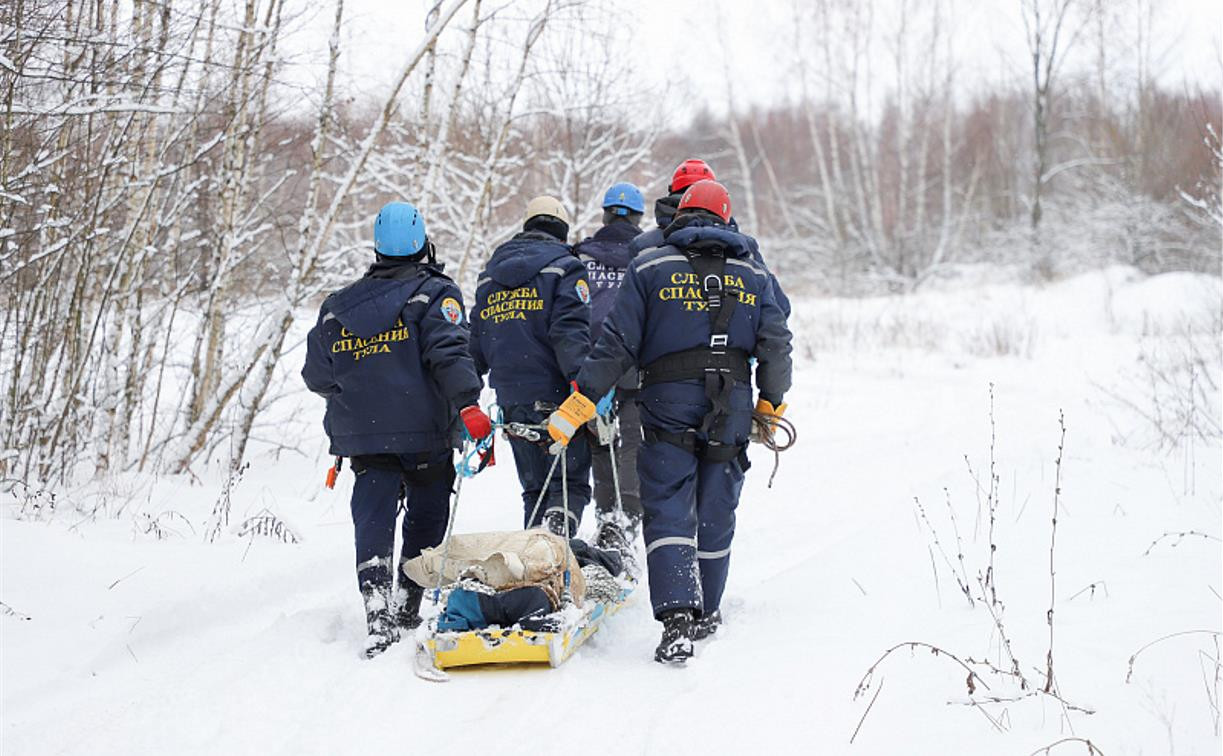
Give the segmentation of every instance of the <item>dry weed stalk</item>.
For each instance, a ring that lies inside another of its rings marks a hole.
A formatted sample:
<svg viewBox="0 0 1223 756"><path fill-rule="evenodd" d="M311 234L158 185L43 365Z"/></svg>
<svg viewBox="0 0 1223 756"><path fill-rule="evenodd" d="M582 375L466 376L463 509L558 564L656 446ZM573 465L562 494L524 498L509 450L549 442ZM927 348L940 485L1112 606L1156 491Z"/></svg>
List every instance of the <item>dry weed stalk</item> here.
<svg viewBox="0 0 1223 756"><path fill-rule="evenodd" d="M229 522L232 503L232 492L240 482L245 473L249 468L249 463L243 463L230 473L227 477L217 501L214 505L205 534L205 542L214 543L224 528L228 526Z"/></svg>
<svg viewBox="0 0 1223 756"><path fill-rule="evenodd" d="M1049 643L1046 659L1046 681L1043 692L1048 693L1052 691L1054 683L1053 651L1054 643L1054 606L1056 595L1055 570L1055 553L1057 518L1060 504L1061 486L1060 482L1066 429L1063 411L1059 410L1059 420L1060 434L1057 457L1055 463L1055 481L1053 505L1053 514L1051 524L1049 559L1050 597L1049 607L1047 611L1047 622L1049 630Z"/></svg>
<svg viewBox="0 0 1223 756"><path fill-rule="evenodd" d="M988 416L990 424L989 465L989 481L984 504L988 515L988 562L984 582L987 590L983 590L982 599L997 603L996 577L994 560L997 550L997 545L995 536L1000 478L997 472L996 451L997 432L996 427L994 382L989 382L989 407ZM964 459L968 474L974 481L978 507L974 538L979 534L982 511L982 502L980 496L983 487L978 474L973 467L970 459L966 453ZM948 494L948 507L951 501Z"/></svg>
<svg viewBox="0 0 1223 756"><path fill-rule="evenodd" d="M935 645L920 641L907 641L895 645L884 652L865 672L854 692L855 701L870 688L874 673L881 664L893 653L900 649L907 648L911 651L921 648L929 651L932 655L945 657L955 662L968 673L965 682L969 696L976 692L976 683L980 684L983 689L990 690L989 686L970 665L959 657Z"/></svg>
<svg viewBox="0 0 1223 756"><path fill-rule="evenodd" d="M1223 315L1216 312L1203 328L1187 320L1176 325L1171 332L1148 334L1138 360L1143 372L1126 375L1122 384L1114 387L1095 384L1098 390L1138 417L1153 436L1146 445L1161 451L1170 451L1183 447L1191 457L1196 443L1213 443L1223 436L1223 424L1220 420L1217 368L1223 355L1223 344L1218 337L1223 331Z"/></svg>
<svg viewBox="0 0 1223 756"><path fill-rule="evenodd" d="M1109 595L1107 584L1104 580L1099 580L1089 584L1079 591L1069 597L1066 601L1071 601L1081 595L1090 591L1089 598L1093 599L1097 588L1102 589L1107 598Z"/></svg>
<svg viewBox="0 0 1223 756"><path fill-rule="evenodd" d="M958 526L958 522L952 505L950 493L948 488L944 487L945 502L948 512L956 542L957 556L960 572L960 576L965 586L968 584L967 569L964 556L964 546ZM972 603L971 595L969 596L970 606Z"/></svg>
<svg viewBox="0 0 1223 756"><path fill-rule="evenodd" d="M193 525L186 517L177 511L168 510L162 512L155 516L144 513L137 514L133 522L134 526L142 535L152 535L158 540L163 540L171 536L182 536L181 532L170 524L176 519L180 520L193 534L195 531Z"/></svg>
<svg viewBox="0 0 1223 756"><path fill-rule="evenodd" d="M1029 756L1036 756L1039 754L1049 754L1052 749L1060 745L1071 743L1081 743L1086 745L1089 756L1103 756L1103 752L1093 744L1091 740L1079 737L1066 737L1042 747L1032 752Z"/></svg>
<svg viewBox="0 0 1223 756"><path fill-rule="evenodd" d="M1158 644L1168 640L1184 636L1205 634L1213 636L1217 640L1223 633L1215 630L1210 630L1200 629L1198 630L1188 630L1171 633L1155 639L1142 646L1133 653L1128 661L1128 668L1125 681L1128 685L1131 682L1137 657L1150 648Z"/></svg>
<svg viewBox="0 0 1223 756"><path fill-rule="evenodd" d="M849 741L851 745L859 733L862 725L872 709L875 702L881 693L883 687L884 681L882 678L875 692L859 720L853 732Z"/></svg>
<svg viewBox="0 0 1223 756"><path fill-rule="evenodd" d="M1223 540L1216 536L1194 530L1189 530L1185 531L1170 531L1166 532L1154 540L1142 554L1147 557L1156 546L1166 539L1173 538L1177 539L1169 546L1174 549L1181 544L1186 538L1195 537L1199 537L1206 540L1212 540L1218 542L1223 542Z"/></svg>
<svg viewBox="0 0 1223 756"><path fill-rule="evenodd" d="M1096 714L1095 710L1070 703L1055 692L1047 693L1041 690L1030 690L1022 694L1014 696L983 696L973 702L978 705L985 703L999 704L1020 702L1026 699L1038 696L1046 696L1053 699L1066 711L1073 711L1089 715Z"/></svg>
<svg viewBox="0 0 1223 756"><path fill-rule="evenodd" d="M1220 691L1223 686L1223 657L1220 653L1220 638L1223 633L1213 630L1188 630L1169 634L1151 641L1136 650L1128 660L1128 668L1125 680L1127 685L1131 682L1137 658L1146 650L1162 642L1179 637L1204 634L1211 636L1215 649L1214 656L1203 650L1198 650L1198 659L1204 664L1201 668L1207 701L1212 715L1213 733L1217 738L1221 733ZM1209 663L1212 668L1212 674L1208 672L1205 663Z"/></svg>
<svg viewBox="0 0 1223 756"><path fill-rule="evenodd" d="M987 498L989 517L989 563L984 582L989 591L991 602L997 604L996 577L994 561L997 550L995 532L998 498L998 489L999 477L996 471L996 430L994 385L991 381L989 385L989 416L991 432L989 456L989 493Z"/></svg>
<svg viewBox="0 0 1223 756"><path fill-rule="evenodd" d="M874 674L881 664L892 654L898 650L907 648L912 652L920 648L927 650L936 657L943 657L953 661L967 672L965 683L970 697L977 689L977 684L988 691L989 686L967 662L942 648L920 641L907 641L896 645L886 650L866 671L856 687L853 698L857 700L871 688ZM883 683L882 678L879 685L851 736L849 743L853 743L882 689Z"/></svg>
<svg viewBox="0 0 1223 756"><path fill-rule="evenodd" d="M1199 651L1199 657L1202 662L1209 662L1213 667L1213 675L1208 677L1206 667L1202 667L1203 680L1210 709L1212 713L1214 735L1219 738L1221 729L1220 690L1223 679L1223 656L1220 652L1220 636L1216 634L1213 639L1215 650L1213 657L1204 651Z"/></svg>
<svg viewBox="0 0 1223 756"><path fill-rule="evenodd" d="M262 536L283 543L296 544L301 542L300 535L290 526L269 510L265 508L253 516L248 518L239 525L237 532L238 537L247 537Z"/></svg>
<svg viewBox="0 0 1223 756"><path fill-rule="evenodd" d="M930 535L934 545L938 550L961 591L966 598L970 607L975 605L966 575L961 580L961 575L957 572L939 538L936 530L931 523L919 498L915 496L914 501L921 519ZM960 548L957 555L962 568L963 562L962 544L957 544ZM952 518L954 523L954 512Z"/></svg>
<svg viewBox="0 0 1223 756"><path fill-rule="evenodd" d="M1058 702L1068 723L1071 711L1091 715L1095 710L1069 703L1057 687L1054 674L1054 605L1056 598L1056 532L1058 512L1061 506L1061 483L1066 431L1064 411L1059 410L1058 420L1060 432L1057 450L1049 551L1050 602L1045 615L1050 635L1044 668L1045 684L1035 688L1023 672L1003 621L1004 603L999 600L996 588L994 565L999 481L995 451L997 438L994 411L994 391L990 384L990 415L991 433L988 489L982 486L965 454L969 472L977 485L979 515L981 511L980 492L986 491L985 502L989 517L989 547L987 568L977 573L976 583L979 596L969 587L963 546L949 492L944 490L958 550L959 570L945 549L919 498L914 500L921 521L955 581L972 606L979 600L986 607L999 638L999 653L1005 657L1006 670L989 661L957 656L939 647L923 642L905 642L889 648L866 672L855 690L854 699L860 699L870 688L874 673L889 656L901 648L926 649L936 656L943 656L955 662L968 673L965 681L969 697L964 703L978 709L998 731L1005 731L1001 717L992 717L983 705L1014 703L1041 695ZM1012 681L1021 692L1013 696L978 693L978 688L990 690L982 673ZM878 694L877 690L854 731L853 737L857 736ZM1050 745L1067 742L1091 742L1073 736ZM1080 594L1104 583L1099 581L1076 593ZM937 567L934 563L933 550L928 546L932 563L937 581Z"/></svg>
<svg viewBox="0 0 1223 756"><path fill-rule="evenodd" d="M29 485L19 480L13 480L14 488L20 487L22 491L20 495L20 505L16 517L20 520L38 520L49 519L55 514L57 503L57 496L54 491L43 488L33 488Z"/></svg>
<svg viewBox="0 0 1223 756"><path fill-rule="evenodd" d="M1012 649L1012 645L1000 615L995 610L994 604L990 602L984 602L999 635L1000 643L1010 661L1011 667L1007 673L1014 677L1019 683L1020 689L1025 691L1029 689L1029 683L1022 673L1019 663ZM978 582L984 592L983 579L979 577Z"/></svg>
<svg viewBox="0 0 1223 756"><path fill-rule="evenodd" d="M32 619L31 617L12 608L3 602L0 602L0 616L7 616L12 617L20 621L28 621Z"/></svg>

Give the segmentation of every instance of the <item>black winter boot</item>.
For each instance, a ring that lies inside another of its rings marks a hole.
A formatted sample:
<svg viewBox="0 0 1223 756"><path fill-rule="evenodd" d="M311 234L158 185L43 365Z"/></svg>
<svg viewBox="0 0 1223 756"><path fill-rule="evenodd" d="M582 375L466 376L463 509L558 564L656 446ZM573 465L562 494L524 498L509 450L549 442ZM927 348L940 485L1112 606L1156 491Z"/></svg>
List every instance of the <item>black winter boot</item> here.
<svg viewBox="0 0 1223 756"><path fill-rule="evenodd" d="M703 615L695 621L693 636L693 641L701 641L716 633L718 628L722 622L722 616L719 609Z"/></svg>
<svg viewBox="0 0 1223 756"><path fill-rule="evenodd" d="M671 610L663 614L660 618L663 624L663 634L655 653L655 660L661 663L676 664L683 664L693 656L693 610L684 608Z"/></svg>
<svg viewBox="0 0 1223 756"><path fill-rule="evenodd" d="M367 585L362 588L367 624L367 638L365 644L365 657L371 659L380 654L400 638L390 611L388 587L383 586Z"/></svg>
<svg viewBox="0 0 1223 756"><path fill-rule="evenodd" d="M424 589L409 580L405 579L398 592L398 602L395 612L395 623L401 631L412 631L422 622L419 611L422 600Z"/></svg>

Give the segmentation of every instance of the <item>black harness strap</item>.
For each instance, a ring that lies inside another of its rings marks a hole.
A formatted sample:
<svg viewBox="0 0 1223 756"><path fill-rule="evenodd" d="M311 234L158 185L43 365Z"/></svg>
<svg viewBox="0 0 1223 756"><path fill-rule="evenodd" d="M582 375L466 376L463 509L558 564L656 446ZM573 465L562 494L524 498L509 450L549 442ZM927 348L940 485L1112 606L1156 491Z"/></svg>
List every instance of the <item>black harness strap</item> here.
<svg viewBox="0 0 1223 756"><path fill-rule="evenodd" d="M703 461L719 463L729 462L737 459L742 470L746 471L750 465L746 453L747 445L724 444L716 441L702 442L694 428L680 433L673 433L649 427L643 427L643 435L646 442L665 442L681 448Z"/></svg>
<svg viewBox="0 0 1223 756"><path fill-rule="evenodd" d="M748 365L749 356L746 351L735 348L712 350L708 347L702 346L665 355L644 368L643 373L643 385L702 377L708 372L723 373L735 381L749 382L750 372Z"/></svg>

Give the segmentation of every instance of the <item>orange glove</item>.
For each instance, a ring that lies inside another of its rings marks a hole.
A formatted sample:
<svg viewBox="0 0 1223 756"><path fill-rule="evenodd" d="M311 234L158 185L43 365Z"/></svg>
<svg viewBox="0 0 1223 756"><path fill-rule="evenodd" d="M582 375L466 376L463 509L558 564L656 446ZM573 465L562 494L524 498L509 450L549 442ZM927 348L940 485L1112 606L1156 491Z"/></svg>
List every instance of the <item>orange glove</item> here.
<svg viewBox="0 0 1223 756"><path fill-rule="evenodd" d="M549 416L547 428L549 434L553 440L562 446L566 446L583 424L595 417L596 413L596 404L579 392L574 392Z"/></svg>
<svg viewBox="0 0 1223 756"><path fill-rule="evenodd" d="M763 398L759 398L755 409L757 413L764 416L763 418L753 417L753 426L749 440L760 443L772 435L776 428L776 419L782 417L788 405L784 402L774 407L772 403Z"/></svg>

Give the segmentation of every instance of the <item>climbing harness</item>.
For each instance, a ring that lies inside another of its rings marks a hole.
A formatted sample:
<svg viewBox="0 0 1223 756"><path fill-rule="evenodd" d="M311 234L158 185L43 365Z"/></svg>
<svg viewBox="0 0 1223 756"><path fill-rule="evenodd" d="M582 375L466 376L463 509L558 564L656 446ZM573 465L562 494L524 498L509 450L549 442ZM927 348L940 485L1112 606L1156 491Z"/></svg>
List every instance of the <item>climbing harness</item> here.
<svg viewBox="0 0 1223 756"><path fill-rule="evenodd" d="M707 346L701 346L664 355L643 368L642 385L647 387L658 383L692 379L704 380L705 394L711 405L700 426L678 433L649 429L645 432L647 440L667 442L680 447L706 461L726 462L741 456L746 445L727 444L718 440L730 409L731 395L735 382L750 383L749 353L729 346L729 325L739 302L740 290L727 286L724 273L726 264L725 249L720 245L707 245L698 243L685 248L682 252L696 274L710 318L710 338Z"/></svg>

